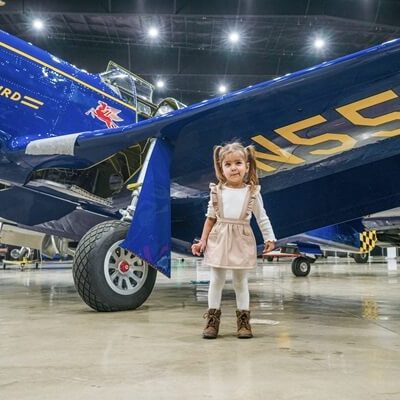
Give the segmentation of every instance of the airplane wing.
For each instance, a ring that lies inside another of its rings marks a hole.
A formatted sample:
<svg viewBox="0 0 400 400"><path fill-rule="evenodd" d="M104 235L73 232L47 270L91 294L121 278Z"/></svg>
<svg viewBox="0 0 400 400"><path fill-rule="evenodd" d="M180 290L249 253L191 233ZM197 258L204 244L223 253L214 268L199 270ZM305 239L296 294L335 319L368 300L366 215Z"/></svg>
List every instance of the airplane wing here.
<svg viewBox="0 0 400 400"><path fill-rule="evenodd" d="M264 177L268 178L278 173L307 166L310 170L314 164L329 165L331 170L345 169L397 154L397 137L400 133L398 111L399 100L397 92L400 63L400 41L396 40L332 61L206 101L188 107L162 116L117 128L82 132L45 139L32 140L28 147L14 145L6 154L15 160L22 159L28 154L40 155L41 147L45 156L50 151L54 155L48 158L53 166L65 164L65 157L53 157L58 153L74 157L80 163L96 163L120 150L149 137L163 137L171 142L179 153L186 152L185 162L181 169L187 169L186 159L192 159L193 145L201 151L196 151L201 157L217 143L237 138L256 145L258 152L258 167ZM379 142L388 142L384 139L393 139L389 151L382 146L369 146ZM306 178L300 178L294 172L291 184L304 182ZM37 163L46 163L45 157L36 157ZM354 155L361 147L363 156ZM35 164L34 158L29 160L30 164ZM30 152L31 148L36 148L36 153Z"/></svg>
<svg viewBox="0 0 400 400"><path fill-rule="evenodd" d="M27 147L10 138L3 140L0 166L2 179L23 183L28 180L32 170L48 168L86 168L142 140L152 137L167 141L172 146L171 182L195 191L206 200L208 183L213 180L212 149L214 145L237 138L246 144L255 144L257 151L257 165L261 176L262 194L277 236L281 238L339 223L398 206L400 202L400 190L394 177L400 173L400 99L400 40L395 40L369 49L213 99L199 103L166 115L118 128L81 132L49 139L31 136L31 144ZM190 216L194 229L198 230L205 210L195 210ZM17 170L9 167L10 163L21 167ZM185 239L177 232L177 239ZM162 169L168 165L157 165Z"/></svg>

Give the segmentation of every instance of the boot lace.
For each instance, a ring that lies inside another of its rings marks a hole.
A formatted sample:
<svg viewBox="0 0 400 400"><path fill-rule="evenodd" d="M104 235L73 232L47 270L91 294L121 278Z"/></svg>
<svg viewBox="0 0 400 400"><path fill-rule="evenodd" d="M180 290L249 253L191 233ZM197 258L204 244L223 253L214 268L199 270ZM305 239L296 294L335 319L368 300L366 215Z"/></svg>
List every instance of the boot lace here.
<svg viewBox="0 0 400 400"><path fill-rule="evenodd" d="M239 325L239 329L245 328L246 330L250 330L250 327L249 320L246 314L241 314L238 318Z"/></svg>
<svg viewBox="0 0 400 400"><path fill-rule="evenodd" d="M203 316L204 319L208 318L207 323L207 324L206 328L211 327L215 328L219 321L219 319L216 314L213 314L205 313Z"/></svg>

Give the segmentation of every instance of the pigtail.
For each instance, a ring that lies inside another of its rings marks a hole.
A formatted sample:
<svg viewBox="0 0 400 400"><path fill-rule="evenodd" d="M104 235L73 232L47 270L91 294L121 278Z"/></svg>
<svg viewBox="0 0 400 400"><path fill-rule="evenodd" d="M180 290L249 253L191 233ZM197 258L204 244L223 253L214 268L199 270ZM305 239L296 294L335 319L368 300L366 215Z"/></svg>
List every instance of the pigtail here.
<svg viewBox="0 0 400 400"><path fill-rule="evenodd" d="M215 145L213 154L214 164L215 174L220 184L224 183L226 180L223 174L222 169L222 163L220 157L220 153L223 148L223 147L219 145L220 146L216 146Z"/></svg>
<svg viewBox="0 0 400 400"><path fill-rule="evenodd" d="M250 146L245 147L245 149L247 156L247 160L249 164L249 170L247 174L247 181L246 183L251 185L251 189L253 190L257 184L258 186L259 184L259 180L257 175L256 160L255 149L253 145L248 145Z"/></svg>

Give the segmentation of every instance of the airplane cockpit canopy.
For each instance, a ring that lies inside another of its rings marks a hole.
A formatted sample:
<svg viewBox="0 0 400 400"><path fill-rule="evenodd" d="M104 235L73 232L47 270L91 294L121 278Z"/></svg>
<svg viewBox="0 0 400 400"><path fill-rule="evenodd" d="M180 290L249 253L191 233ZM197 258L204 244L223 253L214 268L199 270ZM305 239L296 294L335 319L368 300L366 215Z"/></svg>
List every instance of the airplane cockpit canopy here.
<svg viewBox="0 0 400 400"><path fill-rule="evenodd" d="M124 101L137 107L139 113L147 116L151 116L155 106L153 102L153 96L154 86L148 82L112 61L109 61L106 71L100 74L100 78L115 92L122 97Z"/></svg>

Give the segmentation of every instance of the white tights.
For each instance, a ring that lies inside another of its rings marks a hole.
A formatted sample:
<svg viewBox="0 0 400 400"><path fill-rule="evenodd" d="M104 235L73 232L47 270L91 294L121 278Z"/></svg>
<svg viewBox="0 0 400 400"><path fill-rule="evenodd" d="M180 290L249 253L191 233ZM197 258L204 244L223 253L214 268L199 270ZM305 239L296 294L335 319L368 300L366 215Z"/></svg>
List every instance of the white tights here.
<svg viewBox="0 0 400 400"><path fill-rule="evenodd" d="M208 294L208 305L210 309L220 309L222 293L226 277L226 269L210 267L210 284ZM232 269L232 275L233 285L236 296L237 309L241 310L249 310L249 301L248 276L247 270L241 269Z"/></svg>

